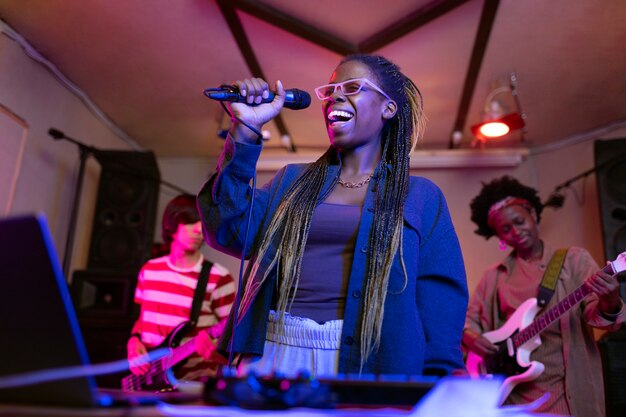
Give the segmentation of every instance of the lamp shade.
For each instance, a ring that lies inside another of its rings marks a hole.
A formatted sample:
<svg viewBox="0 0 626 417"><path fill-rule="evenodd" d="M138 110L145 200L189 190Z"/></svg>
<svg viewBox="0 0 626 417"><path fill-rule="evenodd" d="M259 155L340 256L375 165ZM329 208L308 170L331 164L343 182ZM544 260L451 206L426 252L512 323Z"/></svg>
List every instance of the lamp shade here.
<svg viewBox="0 0 626 417"><path fill-rule="evenodd" d="M479 139L495 138L502 137L512 131L523 128L525 124L524 120L519 113L511 113L496 119L486 120L481 123L471 126L470 130L475 137Z"/></svg>

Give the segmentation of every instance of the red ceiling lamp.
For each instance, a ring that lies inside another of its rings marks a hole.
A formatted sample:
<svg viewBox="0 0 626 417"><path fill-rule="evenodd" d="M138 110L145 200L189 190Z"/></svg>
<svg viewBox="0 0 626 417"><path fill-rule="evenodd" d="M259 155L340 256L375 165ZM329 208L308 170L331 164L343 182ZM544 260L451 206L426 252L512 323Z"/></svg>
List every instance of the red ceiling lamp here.
<svg viewBox="0 0 626 417"><path fill-rule="evenodd" d="M521 111L516 86L516 74L511 74L509 85L496 88L486 97L483 115L483 120L481 123L471 126L470 130L476 139L482 144L489 140L501 138L513 131L525 128L525 116ZM510 97L501 96L506 93L510 93ZM511 109L516 107L516 111ZM522 141L523 139L523 130L522 132Z"/></svg>

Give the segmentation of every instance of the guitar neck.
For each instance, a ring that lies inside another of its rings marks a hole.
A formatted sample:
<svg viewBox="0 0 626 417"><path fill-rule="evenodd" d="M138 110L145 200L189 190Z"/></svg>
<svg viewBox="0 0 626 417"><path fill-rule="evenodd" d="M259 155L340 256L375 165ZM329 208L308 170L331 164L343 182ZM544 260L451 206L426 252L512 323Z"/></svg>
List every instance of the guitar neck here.
<svg viewBox="0 0 626 417"><path fill-rule="evenodd" d="M179 346L173 349L170 355L167 356L167 369L177 364L188 357L196 351L195 346L195 342L196 336Z"/></svg>
<svg viewBox="0 0 626 417"><path fill-rule="evenodd" d="M188 357L196 351L195 340L198 336L196 336L191 339L177 347L173 349L171 353L166 357L167 363L167 368L171 367L175 365ZM223 320L215 325L205 330L209 335L212 339L218 338L222 334L227 320Z"/></svg>
<svg viewBox="0 0 626 417"><path fill-rule="evenodd" d="M518 348L525 343L539 334L560 317L574 307L588 295L592 292L591 288L584 282L583 284L551 308L535 318L531 324L520 331L512 337L515 348ZM616 273L611 263L610 263L601 270L612 275Z"/></svg>

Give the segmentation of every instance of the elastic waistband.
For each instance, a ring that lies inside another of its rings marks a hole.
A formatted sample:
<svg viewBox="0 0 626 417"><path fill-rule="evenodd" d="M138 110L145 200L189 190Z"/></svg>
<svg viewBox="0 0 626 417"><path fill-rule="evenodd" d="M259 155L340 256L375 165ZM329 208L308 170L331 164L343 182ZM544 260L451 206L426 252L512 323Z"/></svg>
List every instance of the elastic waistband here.
<svg viewBox="0 0 626 417"><path fill-rule="evenodd" d="M279 336L278 327L279 315L274 311L270 311L266 336L266 340L281 344L300 347L318 349L339 349L343 320L333 320L320 324L311 319L294 316L292 316L286 312L284 322L284 330L283 334Z"/></svg>

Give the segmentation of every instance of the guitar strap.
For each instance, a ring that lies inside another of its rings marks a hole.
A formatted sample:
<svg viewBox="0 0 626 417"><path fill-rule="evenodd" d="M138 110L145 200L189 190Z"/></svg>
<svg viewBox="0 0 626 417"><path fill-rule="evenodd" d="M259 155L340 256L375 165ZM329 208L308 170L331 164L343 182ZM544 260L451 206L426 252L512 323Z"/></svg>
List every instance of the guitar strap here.
<svg viewBox="0 0 626 417"><path fill-rule="evenodd" d="M199 314L201 307L202 301L206 292L209 274L211 269L213 265L210 261L206 260L202 263L202 268L200 273L198 279L191 308L190 319L191 324L194 326L196 325Z"/></svg>
<svg viewBox="0 0 626 417"><path fill-rule="evenodd" d="M567 248L560 248L555 251L547 266L538 290L537 302L538 306L543 307L549 302L554 293L555 287L567 253Z"/></svg>

